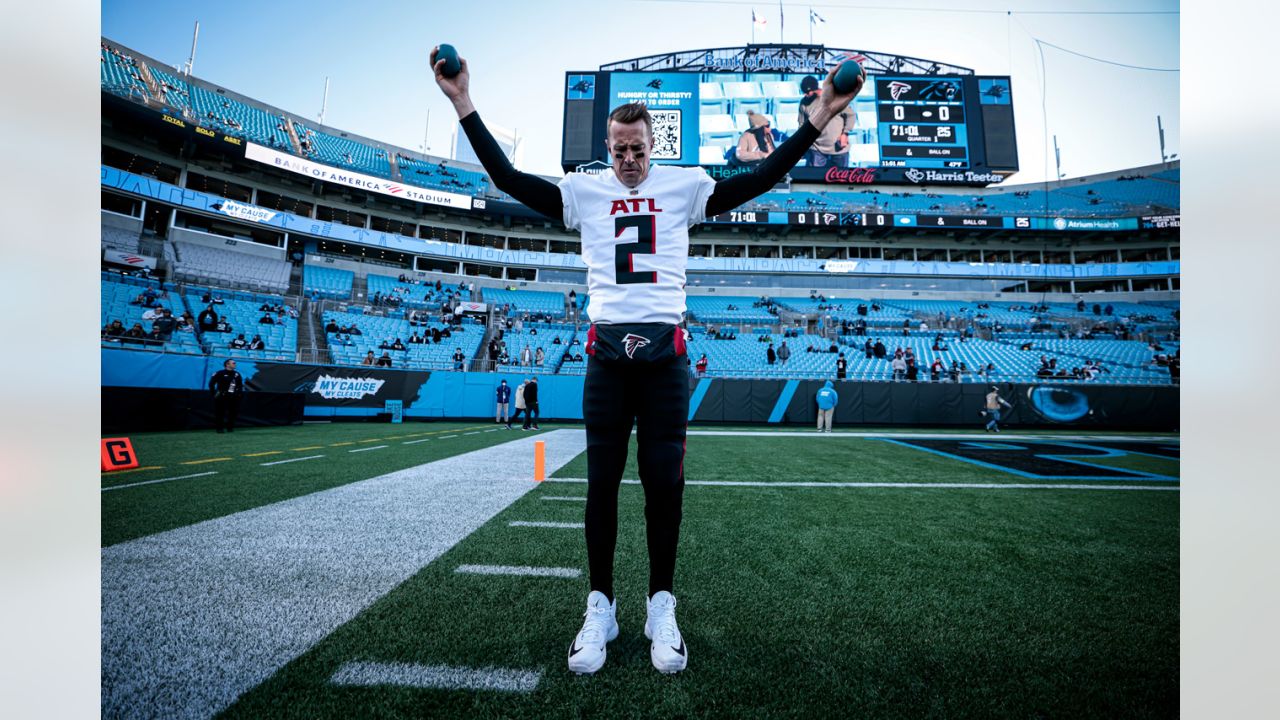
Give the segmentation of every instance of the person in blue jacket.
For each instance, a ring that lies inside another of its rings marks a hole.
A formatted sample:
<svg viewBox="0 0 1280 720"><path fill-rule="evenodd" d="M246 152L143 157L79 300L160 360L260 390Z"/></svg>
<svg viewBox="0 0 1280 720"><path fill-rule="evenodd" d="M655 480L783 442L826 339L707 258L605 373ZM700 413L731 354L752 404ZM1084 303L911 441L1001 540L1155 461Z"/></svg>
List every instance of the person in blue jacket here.
<svg viewBox="0 0 1280 720"><path fill-rule="evenodd" d="M510 429L509 408L511 389L504 378L496 389L496 408L495 423L505 423L505 429Z"/></svg>
<svg viewBox="0 0 1280 720"><path fill-rule="evenodd" d="M824 432L824 421L826 432L831 432L834 410L838 402L838 393L834 389L832 381L827 380L822 389L818 391L816 398L818 409L817 428L819 432Z"/></svg>

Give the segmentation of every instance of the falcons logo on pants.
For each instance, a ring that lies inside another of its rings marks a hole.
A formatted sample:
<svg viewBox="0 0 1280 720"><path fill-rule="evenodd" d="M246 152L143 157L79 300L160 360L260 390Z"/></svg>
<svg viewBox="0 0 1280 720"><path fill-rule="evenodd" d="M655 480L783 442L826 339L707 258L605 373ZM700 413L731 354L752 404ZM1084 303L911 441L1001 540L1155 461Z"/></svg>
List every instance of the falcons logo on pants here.
<svg viewBox="0 0 1280 720"><path fill-rule="evenodd" d="M634 354L637 349L651 344L649 339L629 332L623 339L625 351L629 358L634 359Z"/></svg>

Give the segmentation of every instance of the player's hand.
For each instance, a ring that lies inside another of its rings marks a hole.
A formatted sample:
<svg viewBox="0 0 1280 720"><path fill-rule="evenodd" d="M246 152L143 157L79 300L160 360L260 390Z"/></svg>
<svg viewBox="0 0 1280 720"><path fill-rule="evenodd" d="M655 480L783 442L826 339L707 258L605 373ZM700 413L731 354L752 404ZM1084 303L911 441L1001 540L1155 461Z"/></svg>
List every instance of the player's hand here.
<svg viewBox="0 0 1280 720"><path fill-rule="evenodd" d="M469 71L466 59L459 56L460 70L458 74L451 78L445 77L443 73L444 59L437 59L439 46L435 46L430 53L430 61L433 69L436 82L446 96L452 101L456 103L469 97Z"/></svg>

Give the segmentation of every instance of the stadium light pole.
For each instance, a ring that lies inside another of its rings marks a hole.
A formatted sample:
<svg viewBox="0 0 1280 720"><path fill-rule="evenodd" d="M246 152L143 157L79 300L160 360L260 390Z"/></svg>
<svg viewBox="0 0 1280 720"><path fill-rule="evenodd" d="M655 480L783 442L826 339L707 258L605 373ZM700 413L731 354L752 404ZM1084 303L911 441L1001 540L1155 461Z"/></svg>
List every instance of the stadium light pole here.
<svg viewBox="0 0 1280 720"><path fill-rule="evenodd" d="M430 118L430 108L427 108L426 119L424 130L424 141L422 146L424 155L428 154L429 148L428 142Z"/></svg>
<svg viewBox="0 0 1280 720"><path fill-rule="evenodd" d="M326 76L323 96L322 101L322 107L319 114L318 121L321 126L323 127L327 110L327 100L329 92L329 88L330 80L329 76Z"/></svg>
<svg viewBox="0 0 1280 720"><path fill-rule="evenodd" d="M1162 157L1162 162L1166 162L1168 159L1165 153L1165 135L1162 123L1162 117L1157 114L1157 125L1161 159Z"/></svg>
<svg viewBox="0 0 1280 720"><path fill-rule="evenodd" d="M1053 138L1055 161L1055 169L1056 179L1060 180L1063 176L1060 165L1061 155L1057 140L1056 133Z"/></svg>
<svg viewBox="0 0 1280 720"><path fill-rule="evenodd" d="M196 53L199 30L199 21L195 21L192 43L190 55L185 68L185 75L190 77L193 70L194 60Z"/></svg>

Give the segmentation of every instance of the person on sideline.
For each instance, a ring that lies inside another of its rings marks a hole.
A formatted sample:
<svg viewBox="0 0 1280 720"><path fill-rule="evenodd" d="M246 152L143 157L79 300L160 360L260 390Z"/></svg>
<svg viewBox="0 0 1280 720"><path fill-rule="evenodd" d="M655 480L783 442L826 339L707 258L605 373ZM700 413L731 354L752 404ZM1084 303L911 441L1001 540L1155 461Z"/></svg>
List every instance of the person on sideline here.
<svg viewBox="0 0 1280 720"><path fill-rule="evenodd" d="M818 432L824 432L824 423L826 432L831 432L833 420L834 410L838 402L838 394L833 386L833 382L828 380L815 396L818 408L817 428Z"/></svg>

